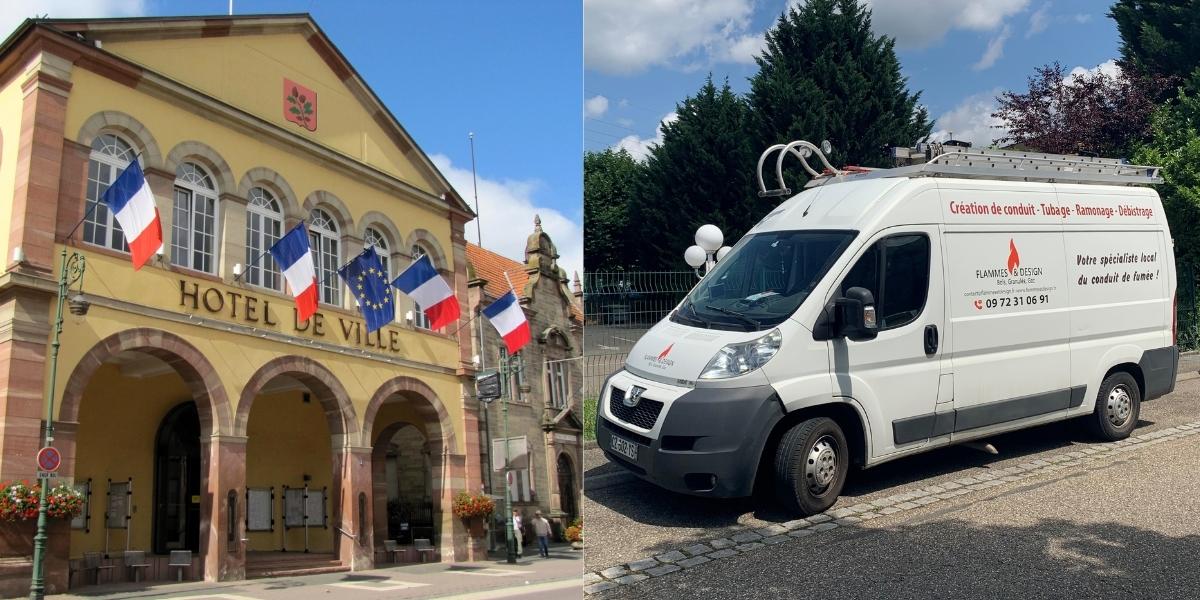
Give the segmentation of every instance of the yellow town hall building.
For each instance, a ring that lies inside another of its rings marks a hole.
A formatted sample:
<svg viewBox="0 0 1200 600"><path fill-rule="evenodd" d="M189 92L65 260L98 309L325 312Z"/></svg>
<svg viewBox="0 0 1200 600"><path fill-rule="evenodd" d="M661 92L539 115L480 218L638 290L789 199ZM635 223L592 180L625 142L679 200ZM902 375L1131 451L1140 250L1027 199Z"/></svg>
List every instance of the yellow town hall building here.
<svg viewBox="0 0 1200 600"><path fill-rule="evenodd" d="M143 550L150 565L141 576L175 579L165 565L170 551L192 550L190 578L217 581L282 571L298 557L304 566L362 569L387 558L384 540L395 541L401 559L416 560L427 539L435 560L471 560L481 548L449 507L458 490L478 491L482 477L469 339L464 226L472 211L308 15L26 21L0 50L0 249L6 265L0 279L0 480L34 479L41 436L61 250L84 255L86 267L77 289L91 306L86 315L65 317L55 393L54 444L65 458L57 479L87 493L86 512L74 521L51 521L47 592L130 576L121 566L125 550ZM393 276L423 253L448 278L463 307L461 321L440 331L427 330L418 306L399 294L397 322L370 336L335 270L366 246L375 246ZM140 161L157 201L164 237L164 251L136 273L114 218L98 200L109 184L132 160ZM299 323L277 265L261 253L301 220L308 222L321 291L318 316ZM29 582L32 521L0 522L0 592L22 595Z"/></svg>

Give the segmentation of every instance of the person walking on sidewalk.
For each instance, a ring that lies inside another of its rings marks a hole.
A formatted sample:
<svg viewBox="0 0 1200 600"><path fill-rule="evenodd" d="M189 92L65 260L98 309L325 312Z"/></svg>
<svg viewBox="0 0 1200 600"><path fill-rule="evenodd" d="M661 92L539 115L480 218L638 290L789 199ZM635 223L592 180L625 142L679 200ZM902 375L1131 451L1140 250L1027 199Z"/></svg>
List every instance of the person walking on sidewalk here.
<svg viewBox="0 0 1200 600"><path fill-rule="evenodd" d="M513 521L513 534L516 546L516 556L521 557L523 553L523 543L522 518L518 509L513 509L513 513L512 517Z"/></svg>
<svg viewBox="0 0 1200 600"><path fill-rule="evenodd" d="M551 531L551 527L548 521L542 515L541 511L535 511L535 516L533 520L533 525L536 536L537 534L540 555L544 558L549 558L548 541Z"/></svg>

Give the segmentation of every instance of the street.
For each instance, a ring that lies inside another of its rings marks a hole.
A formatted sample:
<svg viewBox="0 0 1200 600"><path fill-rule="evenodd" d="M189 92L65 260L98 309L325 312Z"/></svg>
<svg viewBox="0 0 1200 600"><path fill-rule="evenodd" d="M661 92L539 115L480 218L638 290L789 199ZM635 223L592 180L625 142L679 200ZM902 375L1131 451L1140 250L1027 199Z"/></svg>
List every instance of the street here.
<svg viewBox="0 0 1200 600"><path fill-rule="evenodd" d="M511 566L502 559L484 562L412 564L358 572L236 581L224 583L200 582L108 585L88 588L85 593L49 596L56 600L136 598L153 599L222 600L296 600L351 597L358 598L481 600L496 598L540 600L580 596L581 553L564 546L553 546L549 560L526 556Z"/></svg>
<svg viewBox="0 0 1200 600"><path fill-rule="evenodd" d="M1190 564L1200 552L1200 517L1194 512L1200 449L1193 434L1200 433L1200 379L1181 380L1173 394L1143 405L1139 427L1129 441L1113 444L1095 443L1071 421L991 438L1000 455L994 456L959 445L852 473L842 498L826 513L795 522L760 499L707 500L670 493L614 470L595 449L590 449L586 506L592 539L605 539L605 544L588 546L585 591L606 597L740 597L745 589L763 590L767 596L788 596L821 590L821 597L1195 597L1200 591L1200 577Z"/></svg>

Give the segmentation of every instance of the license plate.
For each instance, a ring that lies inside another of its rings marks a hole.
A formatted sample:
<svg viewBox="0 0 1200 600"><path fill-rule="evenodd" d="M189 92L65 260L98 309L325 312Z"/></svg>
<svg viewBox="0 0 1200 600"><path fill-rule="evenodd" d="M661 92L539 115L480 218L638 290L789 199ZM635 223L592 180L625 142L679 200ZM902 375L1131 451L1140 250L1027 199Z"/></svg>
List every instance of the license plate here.
<svg viewBox="0 0 1200 600"><path fill-rule="evenodd" d="M613 435L610 439L610 449L631 460L636 462L638 453L638 445L632 442Z"/></svg>

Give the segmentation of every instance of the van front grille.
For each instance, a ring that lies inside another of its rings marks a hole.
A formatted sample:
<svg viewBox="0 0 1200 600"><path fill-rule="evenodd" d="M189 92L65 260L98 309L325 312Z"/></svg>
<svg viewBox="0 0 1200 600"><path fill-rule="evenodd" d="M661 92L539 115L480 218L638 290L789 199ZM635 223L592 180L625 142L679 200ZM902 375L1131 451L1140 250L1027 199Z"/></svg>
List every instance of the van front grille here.
<svg viewBox="0 0 1200 600"><path fill-rule="evenodd" d="M609 401L610 412L621 421L634 425L643 429L649 430L653 428L664 405L660 402L642 397L636 406L631 407L624 405L626 391L612 386Z"/></svg>

